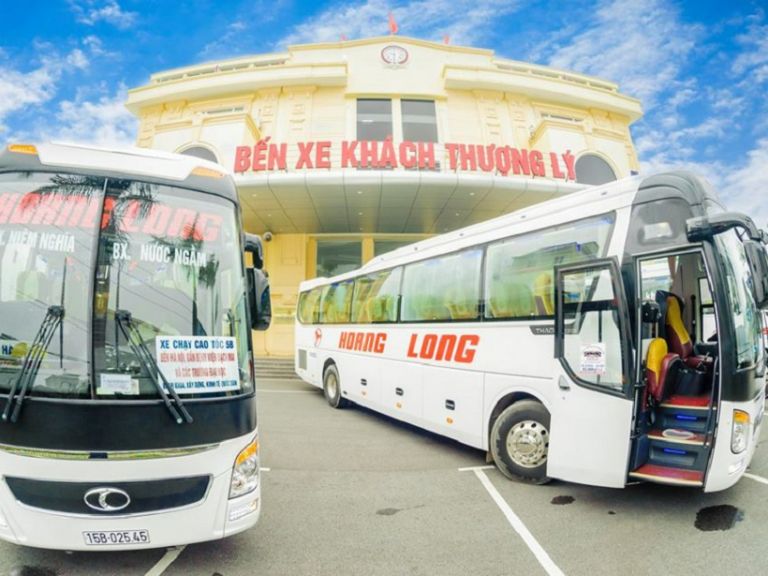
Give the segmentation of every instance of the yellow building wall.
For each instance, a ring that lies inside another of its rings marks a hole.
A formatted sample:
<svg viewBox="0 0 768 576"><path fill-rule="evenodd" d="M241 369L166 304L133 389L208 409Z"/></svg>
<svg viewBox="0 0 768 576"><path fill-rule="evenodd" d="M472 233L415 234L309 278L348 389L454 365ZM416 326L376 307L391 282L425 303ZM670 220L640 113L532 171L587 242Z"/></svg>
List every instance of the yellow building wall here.
<svg viewBox="0 0 768 576"><path fill-rule="evenodd" d="M299 283L306 279L308 246L309 240L307 234L274 234L272 241L264 243L265 253L265 268L269 274L272 303L272 324L266 332L254 332L254 350L257 355L289 356L293 354L293 342L294 318Z"/></svg>

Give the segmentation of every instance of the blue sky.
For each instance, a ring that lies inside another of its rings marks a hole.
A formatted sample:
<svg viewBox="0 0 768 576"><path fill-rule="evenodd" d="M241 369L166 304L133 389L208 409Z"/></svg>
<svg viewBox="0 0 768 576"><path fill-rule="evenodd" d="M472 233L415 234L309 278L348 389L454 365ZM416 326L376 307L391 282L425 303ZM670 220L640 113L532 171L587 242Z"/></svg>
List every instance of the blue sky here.
<svg viewBox="0 0 768 576"><path fill-rule="evenodd" d="M57 139L121 145L134 144L137 124L124 107L127 89L145 84L153 72L224 58L283 50L288 44L387 35L387 15L391 10L403 35L442 42L447 33L452 43L493 49L502 57L580 72L617 82L622 92L641 99L646 115L631 128L643 173L681 166L703 173L720 191L729 208L750 213L762 227L768 227L768 20L765 2L697 0L606 0L593 2L544 0L532 2L517 0L370 0L358 2L275 0L171 2L128 0L48 0L34 3L5 2L0 37L0 142Z"/></svg>

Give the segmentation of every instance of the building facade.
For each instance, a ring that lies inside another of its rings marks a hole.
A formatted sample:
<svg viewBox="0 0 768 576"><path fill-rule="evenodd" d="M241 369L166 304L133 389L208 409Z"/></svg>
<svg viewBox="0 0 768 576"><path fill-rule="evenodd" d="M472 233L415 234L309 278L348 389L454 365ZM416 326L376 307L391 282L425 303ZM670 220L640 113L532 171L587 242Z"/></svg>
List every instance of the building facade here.
<svg viewBox="0 0 768 576"><path fill-rule="evenodd" d="M395 36L332 43L292 46L285 52L215 62L154 74L147 85L129 91L127 106L140 120L138 146L189 154L218 162L234 172L247 231L264 235L273 299L273 327L255 337L258 354L291 355L293 344L293 325L299 281L321 275L328 276L357 268L371 257L425 237L475 223L595 184L627 176L639 169L629 127L642 113L639 101L620 93L616 84L592 77L496 57L493 51L442 44Z"/></svg>

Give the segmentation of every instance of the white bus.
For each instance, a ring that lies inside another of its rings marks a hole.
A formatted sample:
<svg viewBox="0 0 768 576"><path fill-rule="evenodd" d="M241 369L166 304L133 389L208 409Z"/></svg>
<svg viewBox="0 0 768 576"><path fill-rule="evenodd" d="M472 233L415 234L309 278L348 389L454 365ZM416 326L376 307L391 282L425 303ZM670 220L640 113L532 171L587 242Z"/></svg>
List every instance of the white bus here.
<svg viewBox="0 0 768 576"><path fill-rule="evenodd" d="M255 525L260 512L259 461L251 328L264 329L269 321L269 294L262 266L260 239L242 235L240 207L232 178L219 166L191 157L137 150L124 152L59 144L9 145L0 152L0 489L0 539L43 548L119 550L177 545L225 537ZM253 253L254 266L244 267L244 250Z"/></svg>
<svg viewBox="0 0 768 576"><path fill-rule="evenodd" d="M645 178L637 177L593 188L408 246L375 258L359 270L328 279L314 279L301 284L296 326L295 372L305 381L323 389L331 407L355 403L488 452L504 475L540 483L551 478L617 488L638 481L701 487L706 491L722 490L734 484L746 470L756 445L764 406L764 353L760 338L760 308L766 304L764 236L746 216L725 212L706 184L692 174L677 172Z"/></svg>

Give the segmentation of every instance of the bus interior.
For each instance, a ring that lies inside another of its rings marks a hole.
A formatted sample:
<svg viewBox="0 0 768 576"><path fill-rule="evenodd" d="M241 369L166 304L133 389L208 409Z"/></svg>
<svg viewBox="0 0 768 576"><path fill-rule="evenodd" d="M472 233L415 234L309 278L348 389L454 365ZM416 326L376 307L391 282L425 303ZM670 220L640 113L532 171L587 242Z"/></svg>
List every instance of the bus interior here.
<svg viewBox="0 0 768 576"><path fill-rule="evenodd" d="M715 307L711 294L710 283L702 253L695 251L638 258L638 340L641 344L641 360L636 377L645 385L639 386L636 407L635 442L630 467L630 478L663 480L669 483L688 485L702 485L713 442L718 391L718 345L716 332Z"/></svg>

